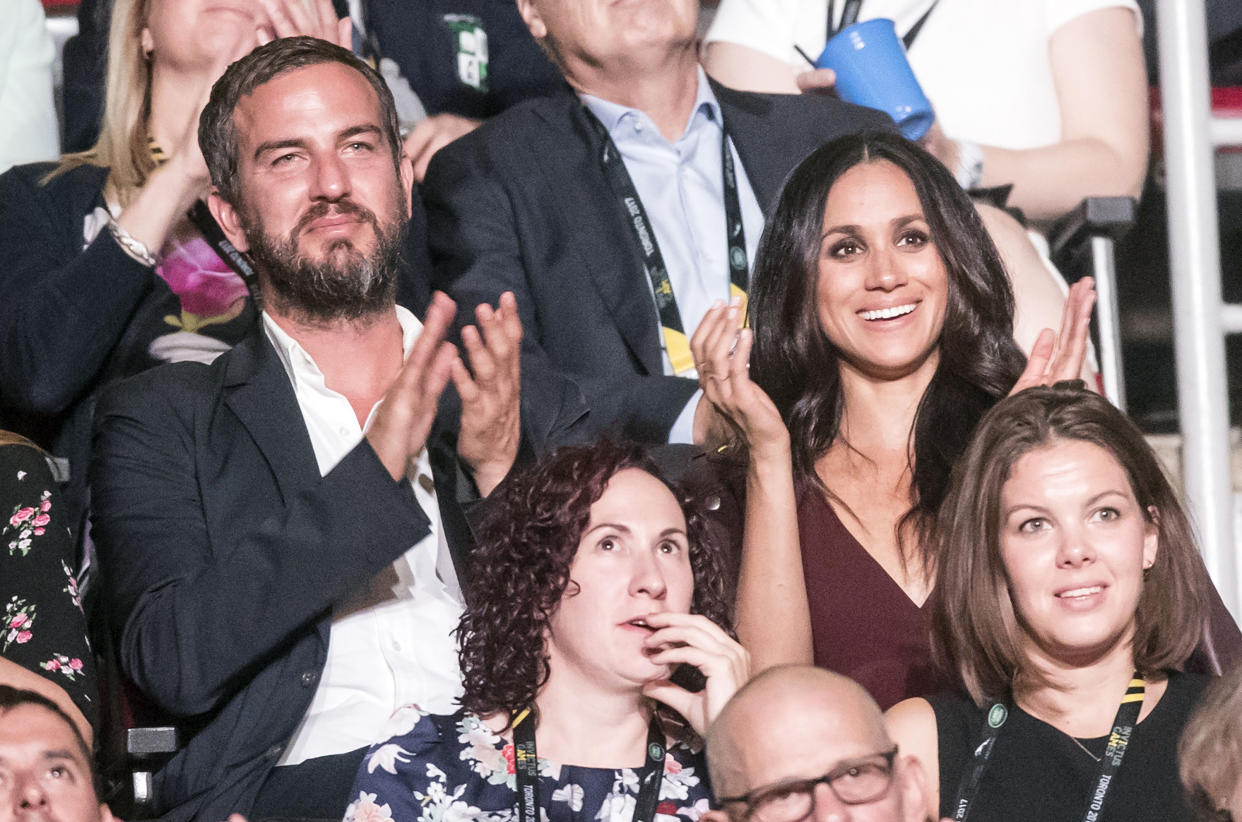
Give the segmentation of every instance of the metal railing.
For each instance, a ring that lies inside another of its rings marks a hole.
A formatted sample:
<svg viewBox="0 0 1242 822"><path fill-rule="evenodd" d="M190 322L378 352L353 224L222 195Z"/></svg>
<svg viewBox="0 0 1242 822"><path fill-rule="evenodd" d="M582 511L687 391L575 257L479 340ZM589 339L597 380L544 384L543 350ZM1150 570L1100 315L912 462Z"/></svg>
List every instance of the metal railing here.
<svg viewBox="0 0 1242 822"><path fill-rule="evenodd" d="M1242 583L1233 532L1235 511L1230 474L1228 398L1224 335L1242 332L1242 306L1226 306L1222 301L1220 251L1213 153L1217 147L1242 143L1242 121L1211 117L1207 33L1204 4L1201 0L1157 0L1157 28L1164 127L1170 267L1180 426L1182 431L1186 499L1199 534L1203 557L1223 599L1236 618L1242 615Z"/></svg>

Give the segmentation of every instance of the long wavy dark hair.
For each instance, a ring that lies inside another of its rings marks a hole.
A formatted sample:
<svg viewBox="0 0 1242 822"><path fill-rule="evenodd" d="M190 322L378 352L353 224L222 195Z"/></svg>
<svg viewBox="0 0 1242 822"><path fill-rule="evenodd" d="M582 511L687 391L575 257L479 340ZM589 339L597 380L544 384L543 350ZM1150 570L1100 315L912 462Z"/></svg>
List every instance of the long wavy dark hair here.
<svg viewBox="0 0 1242 822"><path fill-rule="evenodd" d="M831 493L816 473L815 465L839 436L843 404L838 351L822 329L817 310L817 282L825 206L829 192L841 176L859 164L887 161L898 167L911 180L948 276L947 302L939 346L939 365L919 404L913 428L912 507L900 523L917 527L918 550L929 569L934 559L927 531L945 494L952 465L965 448L979 418L1012 388L1026 361L1013 338L1014 297L1004 265L974 205L946 168L919 146L888 132L866 132L833 140L809 155L789 176L764 231L756 259L749 308L755 338L750 371L778 408L790 432L795 475L801 488L811 487Z"/></svg>
<svg viewBox="0 0 1242 822"><path fill-rule="evenodd" d="M709 532L705 512L697 501L683 494L668 482L642 448L634 444L603 441L594 445L561 448L533 469L510 479L498 489L467 573L467 604L458 633L459 654L464 683L463 707L481 716L501 712L508 716L532 705L549 672L546 639L550 620L570 585L570 567L589 521L591 506L601 497L610 479L625 468L636 468L651 474L671 489L685 515L694 588L692 612L702 614L731 633L731 603L727 595L721 549Z"/></svg>

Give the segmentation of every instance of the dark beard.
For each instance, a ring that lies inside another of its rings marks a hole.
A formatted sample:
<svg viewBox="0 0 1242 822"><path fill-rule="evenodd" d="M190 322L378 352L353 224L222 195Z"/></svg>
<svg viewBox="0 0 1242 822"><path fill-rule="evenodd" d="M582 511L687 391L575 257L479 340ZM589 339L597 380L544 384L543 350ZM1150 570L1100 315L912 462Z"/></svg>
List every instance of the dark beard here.
<svg viewBox="0 0 1242 822"><path fill-rule="evenodd" d="M318 202L305 213L287 237L275 238L268 234L259 215L241 211L242 227L250 244L250 253L263 277L262 299L266 306L306 324L325 325L340 321L353 321L378 314L394 304L404 234L407 223L404 207L393 208L396 219L386 226L381 225L373 212L348 199L333 202ZM347 239L336 240L327 247L321 259L309 259L298 251L298 237L312 221L333 214L351 214L370 224L375 234L375 246L369 255L364 255Z"/></svg>

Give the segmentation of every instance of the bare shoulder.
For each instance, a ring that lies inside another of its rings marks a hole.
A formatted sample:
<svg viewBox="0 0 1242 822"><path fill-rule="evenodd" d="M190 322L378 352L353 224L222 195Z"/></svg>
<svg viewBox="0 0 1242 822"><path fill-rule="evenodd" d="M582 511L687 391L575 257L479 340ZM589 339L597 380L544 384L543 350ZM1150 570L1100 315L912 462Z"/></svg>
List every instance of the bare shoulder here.
<svg viewBox="0 0 1242 822"><path fill-rule="evenodd" d="M911 698L896 704L885 713L885 722L889 735L896 744L902 757L912 757L920 763L925 775L926 812L928 817L937 818L939 807L939 772L937 726L935 713L930 703L924 698Z"/></svg>

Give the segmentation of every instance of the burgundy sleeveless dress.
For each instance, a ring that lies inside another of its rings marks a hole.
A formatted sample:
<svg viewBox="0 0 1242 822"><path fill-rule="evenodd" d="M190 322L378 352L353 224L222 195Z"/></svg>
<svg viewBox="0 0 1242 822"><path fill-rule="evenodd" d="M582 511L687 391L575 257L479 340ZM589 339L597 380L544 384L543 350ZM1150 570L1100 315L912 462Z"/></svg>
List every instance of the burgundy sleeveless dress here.
<svg viewBox="0 0 1242 822"><path fill-rule="evenodd" d="M799 500L798 514L804 574L809 602L816 665L850 676L864 687L884 710L907 697L927 695L954 688L954 680L938 673L930 661L930 612L914 603L841 522L822 493L809 489Z"/></svg>

